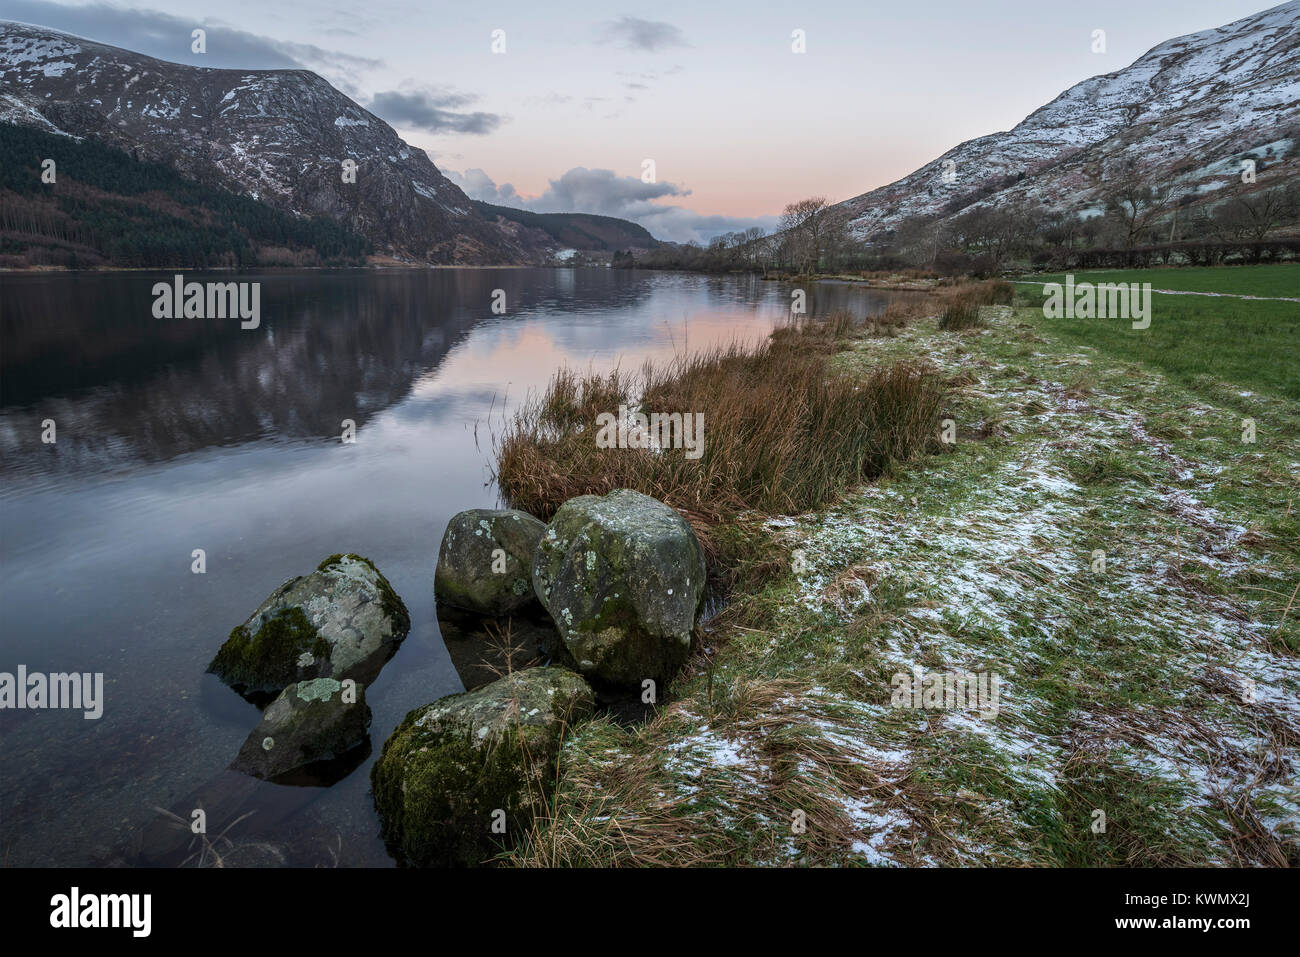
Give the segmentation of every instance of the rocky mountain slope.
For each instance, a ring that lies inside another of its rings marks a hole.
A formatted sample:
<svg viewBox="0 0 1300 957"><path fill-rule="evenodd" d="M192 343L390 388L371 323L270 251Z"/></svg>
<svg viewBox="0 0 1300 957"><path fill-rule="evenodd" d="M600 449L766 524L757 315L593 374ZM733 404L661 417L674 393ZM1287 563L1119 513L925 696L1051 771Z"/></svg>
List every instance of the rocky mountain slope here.
<svg viewBox="0 0 1300 957"><path fill-rule="evenodd" d="M980 205L999 205L1024 199L1053 208L1079 211L1099 207L1107 178L1130 159L1151 185L1175 184L1196 198L1211 199L1215 191L1240 180L1242 158L1256 158L1260 186L1300 176L1300 0L1294 0L1224 26L1160 43L1124 70L1084 80L1010 130L964 142L901 180L837 204L860 236L879 235L918 215L946 217Z"/></svg>
<svg viewBox="0 0 1300 957"><path fill-rule="evenodd" d="M309 71L208 69L175 64L40 27L0 21L0 121L101 141L143 159L166 163L192 179L213 183L300 215L325 214L372 241L377 251L401 259L434 263L507 263L545 260L556 243L548 234L482 215L459 188L442 175L423 151L406 144L391 127ZM355 184L344 182L344 161L356 162Z"/></svg>

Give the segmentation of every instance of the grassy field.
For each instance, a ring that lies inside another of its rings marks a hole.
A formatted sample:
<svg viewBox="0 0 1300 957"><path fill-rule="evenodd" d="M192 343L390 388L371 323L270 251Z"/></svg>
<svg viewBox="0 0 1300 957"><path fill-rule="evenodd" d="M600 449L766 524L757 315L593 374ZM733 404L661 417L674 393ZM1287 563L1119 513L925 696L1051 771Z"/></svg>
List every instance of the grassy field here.
<svg viewBox="0 0 1300 957"><path fill-rule="evenodd" d="M1087 270L1074 273L1077 281L1106 282L1150 282L1154 289L1161 289L1219 293L1227 295L1300 298L1300 263L1217 267L1188 267L1123 270ZM1064 273L1026 276L1022 278L1043 282L1064 282Z"/></svg>
<svg viewBox="0 0 1300 957"><path fill-rule="evenodd" d="M653 721L631 731L602 718L578 728L564 748L554 811L508 860L514 864L1207 865L1300 865L1300 413L1279 367L1295 364L1279 338L1202 369L1193 357L1217 352L1221 325L1184 312L1177 321L1158 304L1149 334L1178 324L1165 350L1047 320L1036 306L986 307L983 326L945 332L935 311L888 335L848 331L831 368L850 378L903 358L926 362L948 381L956 443L896 467L822 511L794 516L749 515L714 531L752 555L724 613L705 627L701 647ZM992 674L1001 680L996 715L959 707L895 707L891 697L897 675ZM1238 321L1266 328L1279 320L1253 303ZM1241 418L1260 423L1255 443L1242 442Z"/></svg>
<svg viewBox="0 0 1300 957"><path fill-rule="evenodd" d="M1068 342L1090 345L1115 358L1151 366L1198 392L1247 410L1251 396L1238 394L1243 390L1300 400L1300 303L1153 293L1150 328L1136 329L1125 319L1040 319L1048 332ZM1268 265L1196 269L1079 272L1074 274L1076 282L1150 282L1154 288L1214 291L1239 295L1300 297L1300 265ZM1019 302L1042 304L1044 293L1040 286L1019 285ZM1035 282L1064 282L1064 275L1033 276ZM1224 382L1236 388L1223 392Z"/></svg>

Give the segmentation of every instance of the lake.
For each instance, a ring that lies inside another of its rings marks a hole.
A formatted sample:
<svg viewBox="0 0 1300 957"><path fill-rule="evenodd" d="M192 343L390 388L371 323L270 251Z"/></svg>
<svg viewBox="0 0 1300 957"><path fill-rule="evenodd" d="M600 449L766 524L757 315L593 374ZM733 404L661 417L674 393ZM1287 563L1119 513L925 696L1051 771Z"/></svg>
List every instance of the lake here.
<svg viewBox="0 0 1300 957"><path fill-rule="evenodd" d="M242 330L239 319L154 319L152 286L172 273L0 274L0 671L104 673L103 717L93 721L74 710L0 710L0 860L11 866L134 863L141 827L158 825L160 807L187 819L175 832L187 844L189 807L206 807L209 841L234 864L391 866L369 795L369 769L384 740L410 709L463 689L438 629L432 582L439 543L448 518L463 508L496 506L489 427L562 365L608 370L732 340L757 341L788 314L791 286L763 280L601 269L415 269L278 272L234 276L185 273L186 281L260 281L261 325ZM373 711L372 755L344 779L328 787L292 787L256 782L226 770L260 712L204 671L224 639L276 586L339 551L372 557L411 610L412 632L365 695ZM815 284L809 292L809 313L878 311L891 295L842 284ZM346 419L355 421L355 443L340 441ZM505 290L505 314L492 312L495 290ZM206 572L192 572L196 549L205 552ZM53 419L56 442L41 441Z"/></svg>

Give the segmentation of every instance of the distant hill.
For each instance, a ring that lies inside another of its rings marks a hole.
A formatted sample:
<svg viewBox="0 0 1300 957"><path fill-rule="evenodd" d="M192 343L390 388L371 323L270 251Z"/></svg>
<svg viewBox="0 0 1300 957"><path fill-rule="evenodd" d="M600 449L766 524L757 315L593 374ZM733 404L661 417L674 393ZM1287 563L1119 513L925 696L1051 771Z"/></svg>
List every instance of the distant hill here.
<svg viewBox="0 0 1300 957"><path fill-rule="evenodd" d="M474 206L486 217L503 219L531 229L542 230L564 249L573 249L585 252L648 251L660 244L646 229L637 224L619 218L581 213L539 213L491 204L480 201L472 201Z"/></svg>
<svg viewBox="0 0 1300 957"><path fill-rule="evenodd" d="M214 185L193 182L164 164L138 160L119 149L57 133L0 123L0 231L0 266L49 265L79 267L103 265L148 268L278 265L346 265L363 263L372 243L326 216L302 218ZM57 156L53 183L42 182L42 162Z"/></svg>

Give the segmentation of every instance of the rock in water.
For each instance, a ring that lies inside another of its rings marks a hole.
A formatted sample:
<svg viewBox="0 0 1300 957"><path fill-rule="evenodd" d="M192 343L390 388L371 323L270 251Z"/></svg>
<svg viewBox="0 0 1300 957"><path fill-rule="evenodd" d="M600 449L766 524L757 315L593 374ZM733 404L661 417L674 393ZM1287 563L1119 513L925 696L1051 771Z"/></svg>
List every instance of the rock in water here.
<svg viewBox="0 0 1300 957"><path fill-rule="evenodd" d="M573 498L560 507L539 542L533 562L533 584L538 596L555 622L579 670L595 679L619 685L638 685L645 679L663 680L679 667L689 652L692 631L703 606L706 570L703 549L688 523L673 508L640 493L623 488L602 497L590 495Z"/></svg>
<svg viewBox="0 0 1300 957"><path fill-rule="evenodd" d="M288 686L265 710L258 725L245 742L231 767L257 778L268 779L282 778L313 763L331 761L343 757L367 740L372 714L365 700L363 686L350 681L346 684L332 678L318 678Z"/></svg>
<svg viewBox="0 0 1300 957"><path fill-rule="evenodd" d="M536 814L545 808L553 782L563 728L589 716L595 704L592 690L580 676L561 668L541 667L517 672L471 692L449 696L410 712L386 743L371 773L372 789L387 843L409 864L420 866L472 866L483 862L519 841Z"/></svg>
<svg viewBox="0 0 1300 957"><path fill-rule="evenodd" d="M276 694L292 683L322 677L370 683L410 630L409 612L389 583L369 559L350 554L332 556L321 563L316 572L287 581L272 593L243 625L236 626L207 669L251 699Z"/></svg>
<svg viewBox="0 0 1300 957"><path fill-rule="evenodd" d="M505 616L514 614L536 604L531 575L534 550L546 526L532 515L516 510L472 509L455 514L450 521L442 539L435 575L435 594L438 601L484 615Z"/></svg>

